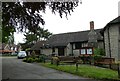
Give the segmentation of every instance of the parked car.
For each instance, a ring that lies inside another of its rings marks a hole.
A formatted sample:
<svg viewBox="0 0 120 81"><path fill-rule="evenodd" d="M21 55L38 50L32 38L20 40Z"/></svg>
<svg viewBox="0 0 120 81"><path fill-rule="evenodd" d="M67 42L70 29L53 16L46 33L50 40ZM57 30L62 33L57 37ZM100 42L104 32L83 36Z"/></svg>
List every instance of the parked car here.
<svg viewBox="0 0 120 81"><path fill-rule="evenodd" d="M22 59L26 57L27 55L25 51L20 51L17 56L18 59Z"/></svg>

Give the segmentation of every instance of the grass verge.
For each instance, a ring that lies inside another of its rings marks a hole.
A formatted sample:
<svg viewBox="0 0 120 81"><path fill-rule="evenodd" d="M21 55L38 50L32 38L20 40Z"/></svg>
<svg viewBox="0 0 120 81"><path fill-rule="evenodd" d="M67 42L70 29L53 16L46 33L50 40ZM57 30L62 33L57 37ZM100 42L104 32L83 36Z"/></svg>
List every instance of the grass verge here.
<svg viewBox="0 0 120 81"><path fill-rule="evenodd" d="M117 71L111 70L112 69L102 68L98 67L89 65L79 65L78 70L77 72L76 69L75 65L58 65L60 66L53 65L49 63L39 63L42 65L46 67L52 68L58 70L70 73L80 76L87 77L85 78L90 78L102 80L110 80L108 81L112 80L115 81L113 80L117 81L115 80L120 80L118 77L118 75Z"/></svg>

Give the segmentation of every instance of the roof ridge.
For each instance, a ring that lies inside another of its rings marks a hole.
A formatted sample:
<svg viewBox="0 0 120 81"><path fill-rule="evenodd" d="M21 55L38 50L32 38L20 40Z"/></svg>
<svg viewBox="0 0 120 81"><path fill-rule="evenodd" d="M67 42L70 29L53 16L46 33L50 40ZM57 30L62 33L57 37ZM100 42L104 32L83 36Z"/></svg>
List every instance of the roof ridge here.
<svg viewBox="0 0 120 81"><path fill-rule="evenodd" d="M115 18L108 23L108 24L111 23L117 19L119 19L120 17L120 16L119 16Z"/></svg>
<svg viewBox="0 0 120 81"><path fill-rule="evenodd" d="M63 33L53 34L53 36L56 35L69 34L78 33L83 32L87 32L91 30L85 30L83 31L70 32ZM98 29L94 29L95 31L98 30L102 30L104 28L100 28Z"/></svg>

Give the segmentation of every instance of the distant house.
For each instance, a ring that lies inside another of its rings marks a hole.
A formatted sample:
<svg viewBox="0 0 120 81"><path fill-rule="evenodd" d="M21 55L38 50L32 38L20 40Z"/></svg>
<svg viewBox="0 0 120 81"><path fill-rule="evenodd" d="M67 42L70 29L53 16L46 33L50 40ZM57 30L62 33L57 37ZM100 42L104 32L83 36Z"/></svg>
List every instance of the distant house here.
<svg viewBox="0 0 120 81"><path fill-rule="evenodd" d="M0 43L0 53L12 53L19 52L21 50L21 46L19 45L12 44L8 45L10 44Z"/></svg>
<svg viewBox="0 0 120 81"><path fill-rule="evenodd" d="M55 53L53 54L55 54L59 56L67 56L72 55L77 56L81 53L79 53L79 49L82 47L86 47L90 46L88 45L89 37L89 33L92 31L90 30L86 30L88 31L83 31L75 32L65 33L52 35L46 43L45 47L47 47L42 50L42 53L47 55ZM95 30L94 30L97 36L96 35L97 39L97 45L98 43L97 47L100 48L104 48L103 39L103 38L100 33L100 31L103 29L97 29ZM91 25L90 28L91 29Z"/></svg>
<svg viewBox="0 0 120 81"><path fill-rule="evenodd" d="M33 45L30 49L32 51L36 51L34 52L38 55L39 54L41 54L42 50L41 50L44 45L46 42L47 41L38 41L37 43Z"/></svg>
<svg viewBox="0 0 120 81"><path fill-rule="evenodd" d="M12 51L10 49L9 45L4 43L0 43L0 53L4 54L5 53L11 53Z"/></svg>
<svg viewBox="0 0 120 81"><path fill-rule="evenodd" d="M117 61L119 60L120 62L120 16L118 16L118 17L111 21L105 26L103 30L104 38L105 46L106 56L109 57L115 58L116 62Z"/></svg>
<svg viewBox="0 0 120 81"><path fill-rule="evenodd" d="M17 52L21 51L21 47L18 43L18 45L12 44L9 45L11 51L16 52Z"/></svg>

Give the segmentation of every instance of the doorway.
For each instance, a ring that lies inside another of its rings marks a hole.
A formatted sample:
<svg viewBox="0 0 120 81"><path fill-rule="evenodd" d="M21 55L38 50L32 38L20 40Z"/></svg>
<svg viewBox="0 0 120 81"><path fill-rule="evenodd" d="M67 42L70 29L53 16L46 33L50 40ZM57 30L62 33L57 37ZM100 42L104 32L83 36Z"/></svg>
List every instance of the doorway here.
<svg viewBox="0 0 120 81"><path fill-rule="evenodd" d="M58 56L64 56L64 48L58 48Z"/></svg>

